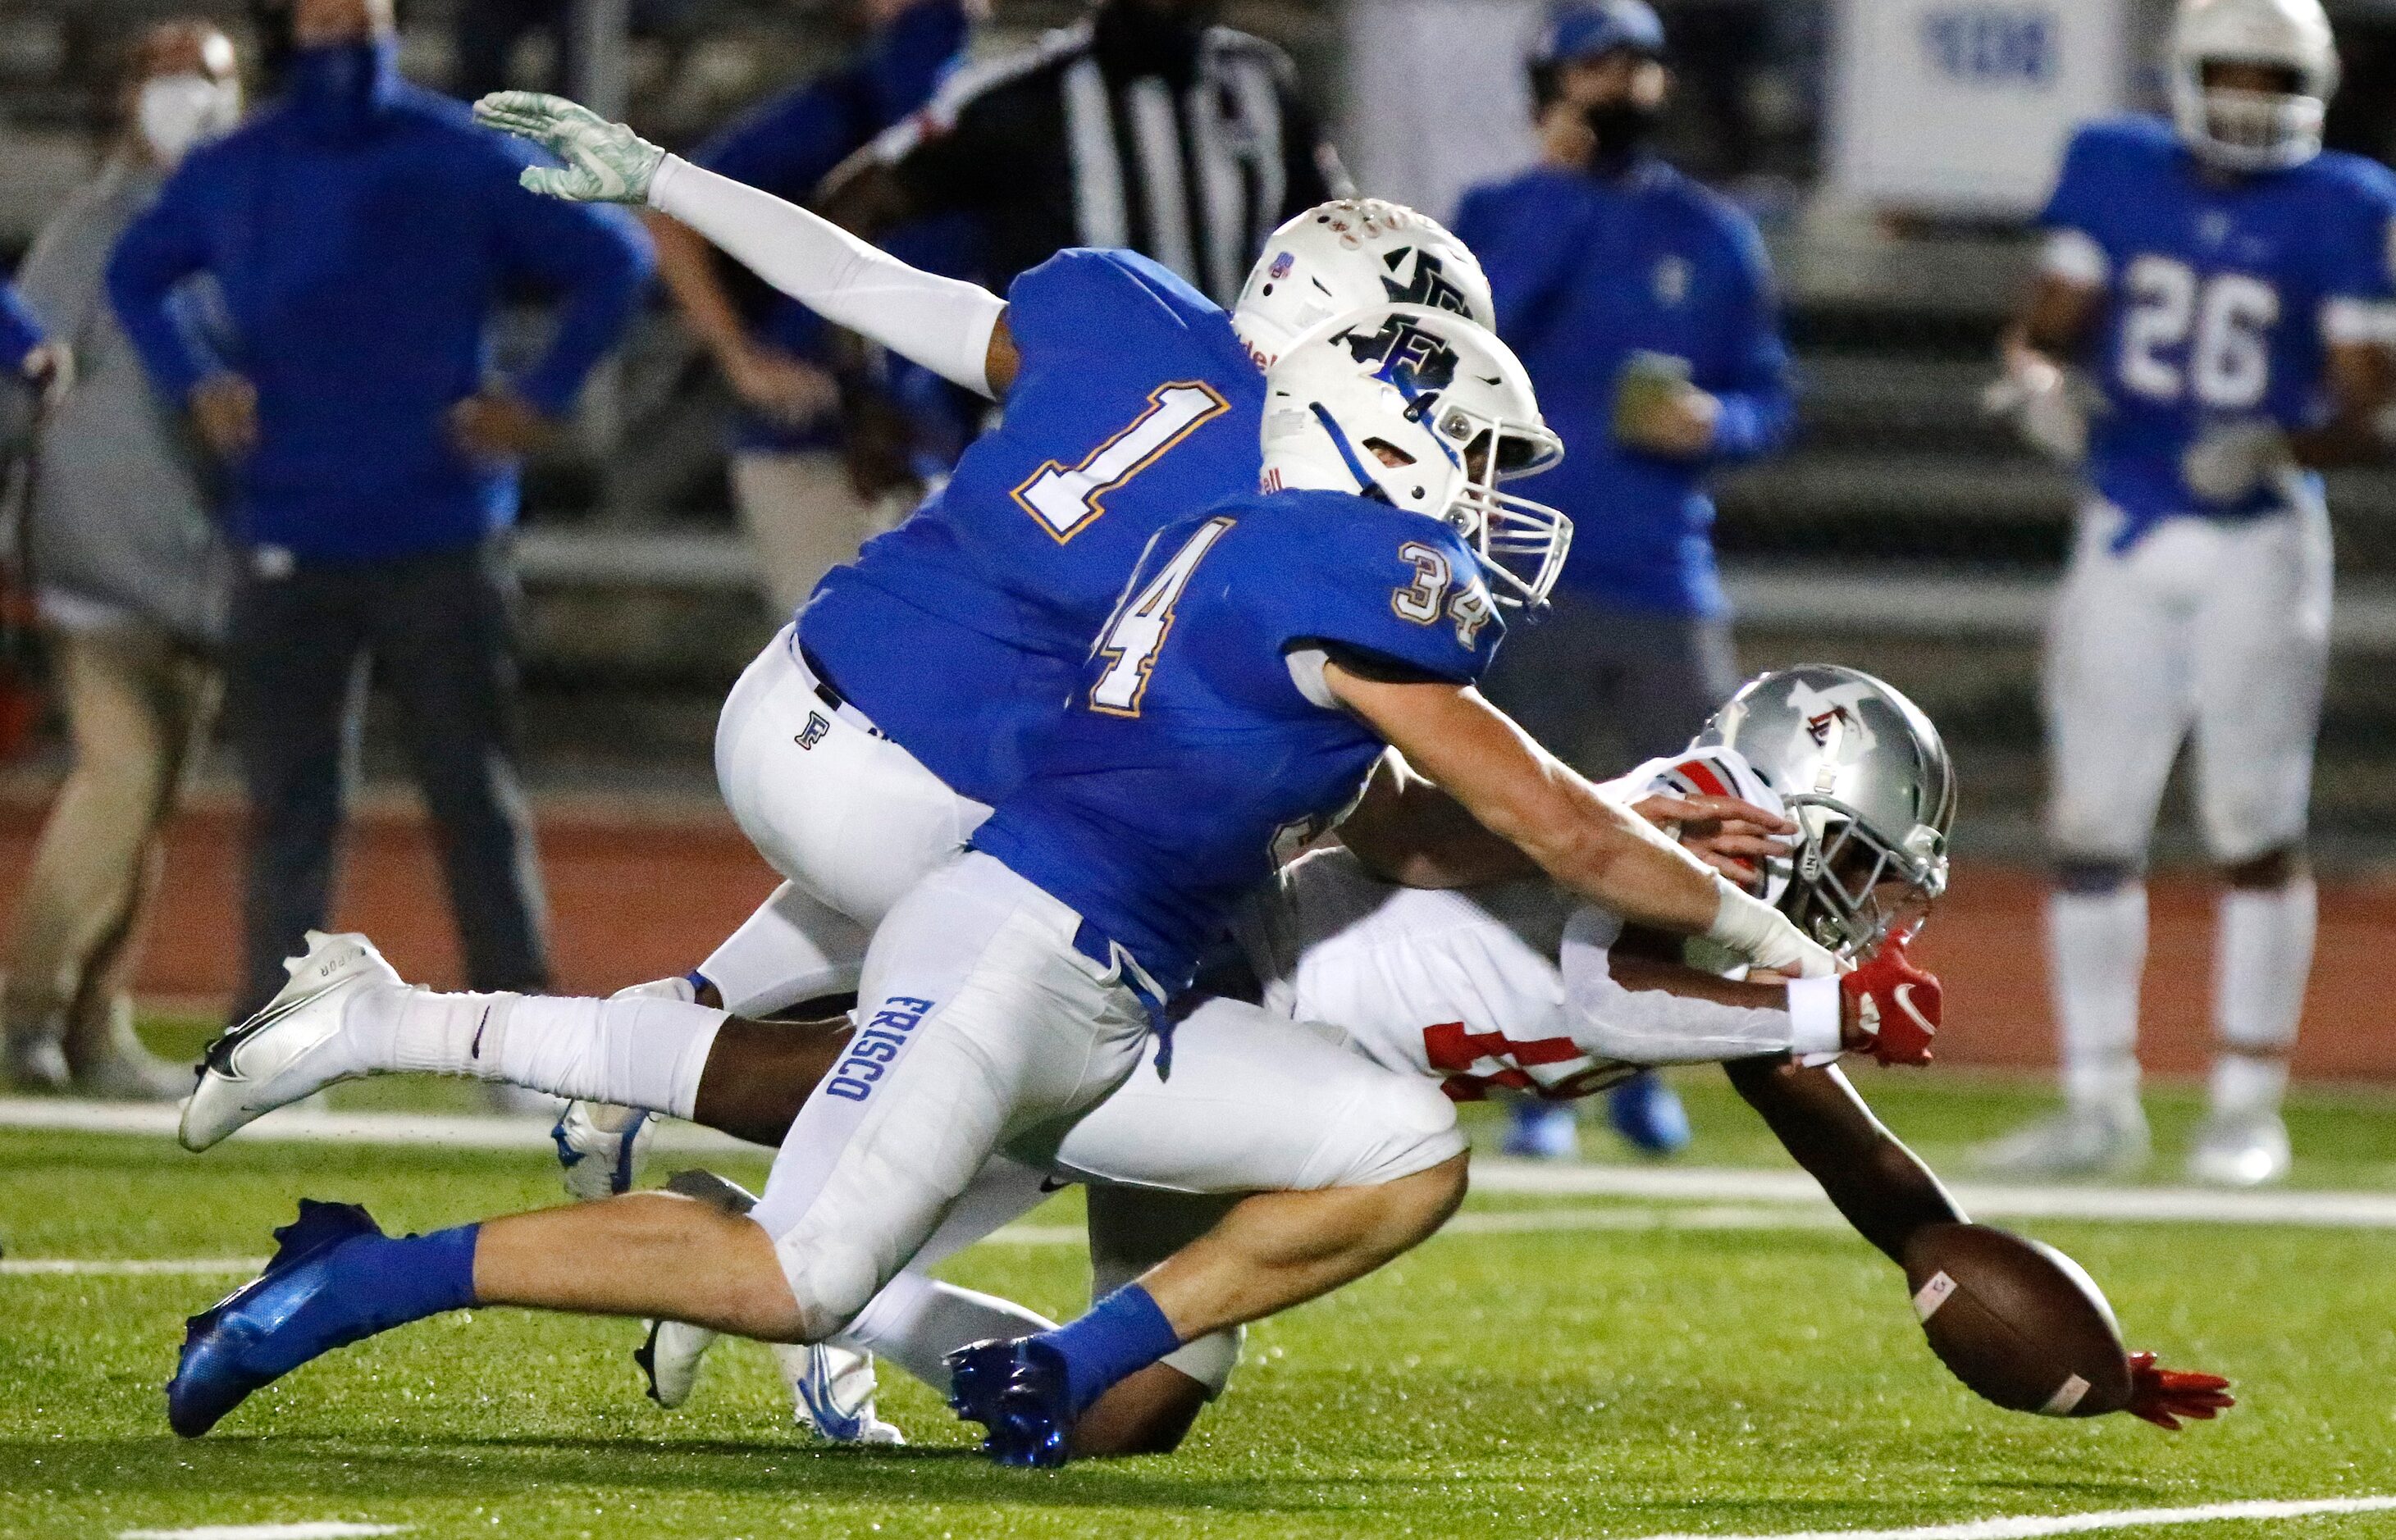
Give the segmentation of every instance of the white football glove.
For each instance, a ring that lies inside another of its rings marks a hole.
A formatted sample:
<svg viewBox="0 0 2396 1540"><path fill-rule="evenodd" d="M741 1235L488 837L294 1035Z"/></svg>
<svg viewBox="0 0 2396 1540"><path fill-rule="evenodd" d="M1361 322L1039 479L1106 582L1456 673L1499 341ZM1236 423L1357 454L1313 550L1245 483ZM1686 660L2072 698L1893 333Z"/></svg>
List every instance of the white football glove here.
<svg viewBox="0 0 2396 1540"><path fill-rule="evenodd" d="M2295 473L2297 468L2284 431L2269 421L2246 421L2212 428L2200 435L2182 456L2181 474L2190 492L2208 504L2226 507L2239 503L2268 484L2275 484Z"/></svg>
<svg viewBox="0 0 2396 1540"><path fill-rule="evenodd" d="M533 166L520 172L520 185L537 194L575 202L647 203L651 183L666 152L635 135L628 126L609 121L566 99L542 93L509 91L486 95L473 105L474 119L482 125L537 142L565 163L563 168Z"/></svg>
<svg viewBox="0 0 2396 1540"><path fill-rule="evenodd" d="M2008 350L2004 375L1989 385L1982 394L1982 409L1991 417L2009 419L2029 445L2059 464L2076 466L2085 459L2088 435L2087 414L2068 371L2027 348Z"/></svg>

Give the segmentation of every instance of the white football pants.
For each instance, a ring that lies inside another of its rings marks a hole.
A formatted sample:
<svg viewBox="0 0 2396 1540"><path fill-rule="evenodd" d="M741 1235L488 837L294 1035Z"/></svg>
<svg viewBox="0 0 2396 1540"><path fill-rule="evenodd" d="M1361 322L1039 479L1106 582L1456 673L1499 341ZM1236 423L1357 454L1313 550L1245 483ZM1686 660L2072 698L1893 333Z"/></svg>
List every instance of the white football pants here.
<svg viewBox="0 0 2396 1540"><path fill-rule="evenodd" d="M2199 818L2209 851L2223 865L2236 864L2293 843L2304 833L2328 650L2333 562L2327 514L2318 504L2252 521L2170 519L2120 555L2110 549L2123 515L2099 502L2083 511L2074 555L2051 619L2044 684L2052 768L2051 838L2062 858L2136 864L2144 856L2172 761L2193 727Z"/></svg>
<svg viewBox="0 0 2396 1540"><path fill-rule="evenodd" d="M855 1036L792 1122L752 1217L771 1235L812 1340L838 1332L916 1256L994 1153L1045 1165L1080 1118L1131 1075L1152 1024L1147 1005L1125 978L1124 963L1103 964L1075 948L1082 916L985 854L969 853L937 870L893 909L877 931L863 965Z"/></svg>
<svg viewBox="0 0 2396 1540"><path fill-rule="evenodd" d="M1068 1180L1087 1182L1094 1297L1131 1281L1208 1230L1246 1193L1380 1185L1433 1168L1466 1149L1453 1104L1426 1078L1381 1069L1352 1049L1338 1029L1291 1021L1240 1002L1213 999L1176 1027L1172 1075L1160 1080L1151 1050L1128 1081L1073 1124L1051 1152L1033 1146L1018 1152L1036 1165L1005 1158L992 1161L909 1268L923 1270L1018 1217ZM1233 1330L1188 1343L1163 1361L1219 1395L1238 1358L1240 1334ZM965 1342L904 1345L880 1338L870 1329L879 1310L868 1310L842 1342L911 1362L932 1361Z"/></svg>
<svg viewBox="0 0 2396 1540"><path fill-rule="evenodd" d="M925 875L955 855L991 809L955 793L853 707L833 708L819 692L819 682L799 654L794 626L786 626L743 672L721 711L714 752L719 787L728 811L760 855L788 882L700 967L734 1013L764 1016L816 996L855 990L868 938L895 904Z"/></svg>

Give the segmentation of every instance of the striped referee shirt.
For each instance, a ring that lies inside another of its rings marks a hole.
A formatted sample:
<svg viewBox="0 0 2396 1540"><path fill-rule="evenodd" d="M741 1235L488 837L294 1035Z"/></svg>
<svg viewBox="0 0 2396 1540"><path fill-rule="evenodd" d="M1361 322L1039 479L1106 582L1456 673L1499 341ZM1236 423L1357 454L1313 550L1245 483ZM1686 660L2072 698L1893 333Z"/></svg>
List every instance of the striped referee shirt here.
<svg viewBox="0 0 2396 1540"><path fill-rule="evenodd" d="M985 230L991 285L1003 293L1016 276L1068 246L1126 247L1149 256L1228 306L1271 232L1298 211L1353 192L1343 166L1296 90L1295 70L1286 55L1262 39L1225 27L1207 28L1177 84L1160 73L1139 73L1111 57L1087 21L1052 32L1025 51L962 71L924 110L883 135L863 154L889 168L915 215L970 212Z"/></svg>

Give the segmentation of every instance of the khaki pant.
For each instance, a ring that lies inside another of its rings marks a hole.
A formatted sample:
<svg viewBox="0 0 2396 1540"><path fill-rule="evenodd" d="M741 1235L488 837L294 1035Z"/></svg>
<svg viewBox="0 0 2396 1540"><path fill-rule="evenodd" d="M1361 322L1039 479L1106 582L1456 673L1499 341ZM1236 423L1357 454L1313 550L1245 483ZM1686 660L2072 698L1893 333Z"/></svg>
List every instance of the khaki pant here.
<svg viewBox="0 0 2396 1540"><path fill-rule="evenodd" d="M729 473L738 515L755 551L770 601L784 614L795 612L828 571L854 558L864 540L899 523L910 510L888 499L865 500L854 492L842 457L828 450L784 453L745 452L733 456Z"/></svg>
<svg viewBox="0 0 2396 1540"><path fill-rule="evenodd" d="M20 897L0 1004L10 1041L60 1041L77 1071L108 1052L138 956L140 922L160 865L160 831L174 804L187 766L205 739L219 700L219 679L206 660L161 631L136 623L51 635L56 676L71 725L74 763L51 810Z"/></svg>

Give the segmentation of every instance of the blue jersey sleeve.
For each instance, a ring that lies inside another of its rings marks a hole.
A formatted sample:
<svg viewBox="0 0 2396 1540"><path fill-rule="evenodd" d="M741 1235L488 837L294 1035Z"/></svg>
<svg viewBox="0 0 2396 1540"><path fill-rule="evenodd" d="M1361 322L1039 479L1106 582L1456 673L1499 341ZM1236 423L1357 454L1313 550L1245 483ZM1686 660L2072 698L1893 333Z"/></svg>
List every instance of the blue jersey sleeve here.
<svg viewBox="0 0 2396 1540"><path fill-rule="evenodd" d="M2321 232L2322 293L2326 300L2358 301L2376 307L2396 301L2396 176L2374 163L2358 163L2353 168L2354 196L2342 200L2349 214L2336 232Z"/></svg>
<svg viewBox="0 0 2396 1540"><path fill-rule="evenodd" d="M2095 236L2103 229L2103 214L2113 199L2115 179L2110 169L2117 159L2115 135L2107 124L2095 124L2079 129L2069 143L2058 180L2039 219L2042 226L2051 231L2070 230Z"/></svg>
<svg viewBox="0 0 2396 1540"><path fill-rule="evenodd" d="M1780 330L1777 291L1763 237L1750 219L1734 210L1724 210L1728 227L1724 231L1722 325L1726 372L1719 378L1697 381L1716 396L1720 408L1710 449L1711 458L1723 462L1754 458L1779 448L1794 429L1796 416L1790 354Z"/></svg>
<svg viewBox="0 0 2396 1540"><path fill-rule="evenodd" d="M1338 493L1282 493L1258 505L1236 563L1223 579L1245 635L1265 641L1276 657L1311 649L1368 668L1384 664L1399 674L1469 685L1479 679L1493 659L1504 629L1477 561L1455 532L1432 520Z"/></svg>
<svg viewBox="0 0 2396 1540"><path fill-rule="evenodd" d="M1205 325L1221 314L1220 308L1170 271L1137 253L1118 249L1068 248L1018 277L1008 291L1007 326L1029 372L1081 354L1117 358L1126 335L1151 335L1158 326L1187 330Z"/></svg>

